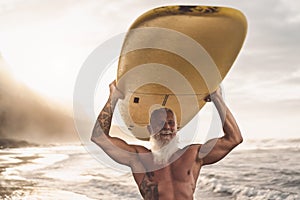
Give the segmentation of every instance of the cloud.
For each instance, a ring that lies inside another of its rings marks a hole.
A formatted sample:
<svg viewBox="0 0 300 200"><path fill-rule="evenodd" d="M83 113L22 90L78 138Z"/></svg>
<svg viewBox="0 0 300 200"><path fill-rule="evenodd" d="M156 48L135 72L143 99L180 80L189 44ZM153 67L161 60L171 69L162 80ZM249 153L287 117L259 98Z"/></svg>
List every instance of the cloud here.
<svg viewBox="0 0 300 200"><path fill-rule="evenodd" d="M249 29L245 45L241 54L243 64L245 64L244 68L246 72L263 73L268 77L268 75L274 75L283 72L289 73L295 71L299 66L298 61L297 63L298 57L297 52L299 52L300 36L299 38L300 26L294 23L289 23L289 19L299 14L292 11L294 7L299 7L300 3L294 1L293 7L292 5L287 6L286 1L274 0L269 0L259 3L255 2L242 2L246 5L241 5L248 19L249 25Z"/></svg>
<svg viewBox="0 0 300 200"><path fill-rule="evenodd" d="M249 28L247 38L244 46L232 70L228 75L225 81L228 91L228 97L233 98L232 103L240 105L238 110L246 116L250 113L254 115L249 115L247 120L255 119L255 115L263 112L266 117L273 118L275 110L283 115L277 114L276 124L289 113L294 116L299 110L298 102L300 99L300 95L294 89L300 86L299 70L300 66L298 57L300 38L298 35L300 28L298 22L290 22L291 18L298 16L295 8L300 6L299 2L288 5L287 1L274 0L268 0L260 3L254 2L240 2L240 7L244 12L247 17L249 24Z"/></svg>

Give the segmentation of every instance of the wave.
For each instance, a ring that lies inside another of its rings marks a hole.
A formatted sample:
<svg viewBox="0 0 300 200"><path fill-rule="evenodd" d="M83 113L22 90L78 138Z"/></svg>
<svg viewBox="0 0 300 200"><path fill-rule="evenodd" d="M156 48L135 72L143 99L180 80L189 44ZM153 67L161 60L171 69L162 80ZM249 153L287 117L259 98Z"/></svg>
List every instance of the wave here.
<svg viewBox="0 0 300 200"><path fill-rule="evenodd" d="M237 200L263 200L267 199L280 200L295 200L300 198L299 194L267 188L249 186L241 185L234 184L226 182L226 183L214 177L207 177L203 176L199 178L199 184L202 189L204 188L204 189L212 191L213 193L217 193L226 197L226 196Z"/></svg>
<svg viewBox="0 0 300 200"><path fill-rule="evenodd" d="M250 139L245 139L243 143L240 145L239 145L237 149L240 150L262 150L281 149L292 149L292 148L296 149L300 149L300 138L292 138L290 139L254 139L256 140Z"/></svg>

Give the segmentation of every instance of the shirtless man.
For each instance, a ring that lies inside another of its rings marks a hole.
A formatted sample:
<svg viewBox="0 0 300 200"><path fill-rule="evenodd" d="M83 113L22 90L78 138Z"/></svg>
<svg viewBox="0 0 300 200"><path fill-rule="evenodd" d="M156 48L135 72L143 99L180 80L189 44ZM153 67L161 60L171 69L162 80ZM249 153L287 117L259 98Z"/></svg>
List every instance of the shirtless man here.
<svg viewBox="0 0 300 200"><path fill-rule="evenodd" d="M119 163L130 167L134 178L144 199L149 200L175 200L192 199L201 167L207 165L215 163L223 158L235 147L243 141L242 137L237 124L233 116L223 100L220 89L210 95L206 99L206 101L212 101L215 105L223 122L223 126L224 136L222 137L210 140L204 144L193 144L188 146L183 149L179 149L177 145L178 138L176 117L172 110L165 108L158 109L152 112L148 129L150 133L151 150L139 145L130 145L121 139L109 135L114 108L118 100L124 98L123 94L118 90L114 81L110 85L110 95L106 104L100 113L96 122L92 135L91 140L104 150L112 159Z"/></svg>

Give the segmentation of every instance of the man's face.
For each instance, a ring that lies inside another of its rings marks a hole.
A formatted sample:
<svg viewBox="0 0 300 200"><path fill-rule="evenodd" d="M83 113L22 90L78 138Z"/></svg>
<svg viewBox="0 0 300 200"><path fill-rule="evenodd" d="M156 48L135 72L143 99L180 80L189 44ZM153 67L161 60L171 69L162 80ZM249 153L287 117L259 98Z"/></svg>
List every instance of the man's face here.
<svg viewBox="0 0 300 200"><path fill-rule="evenodd" d="M153 135L154 139L158 141L160 141L161 144L165 145L171 141L176 135L177 130L177 126L176 121L173 114L171 112L161 111L162 112L155 113L153 117L152 115L150 126L151 126L152 133L150 134Z"/></svg>

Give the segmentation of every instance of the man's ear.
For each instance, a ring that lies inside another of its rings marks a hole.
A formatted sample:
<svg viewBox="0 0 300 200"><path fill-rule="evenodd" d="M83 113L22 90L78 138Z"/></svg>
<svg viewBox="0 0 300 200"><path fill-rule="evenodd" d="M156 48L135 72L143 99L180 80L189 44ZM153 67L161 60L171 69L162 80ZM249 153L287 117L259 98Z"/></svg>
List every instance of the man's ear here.
<svg viewBox="0 0 300 200"><path fill-rule="evenodd" d="M152 127L149 125L147 125L147 129L150 135L153 133Z"/></svg>

